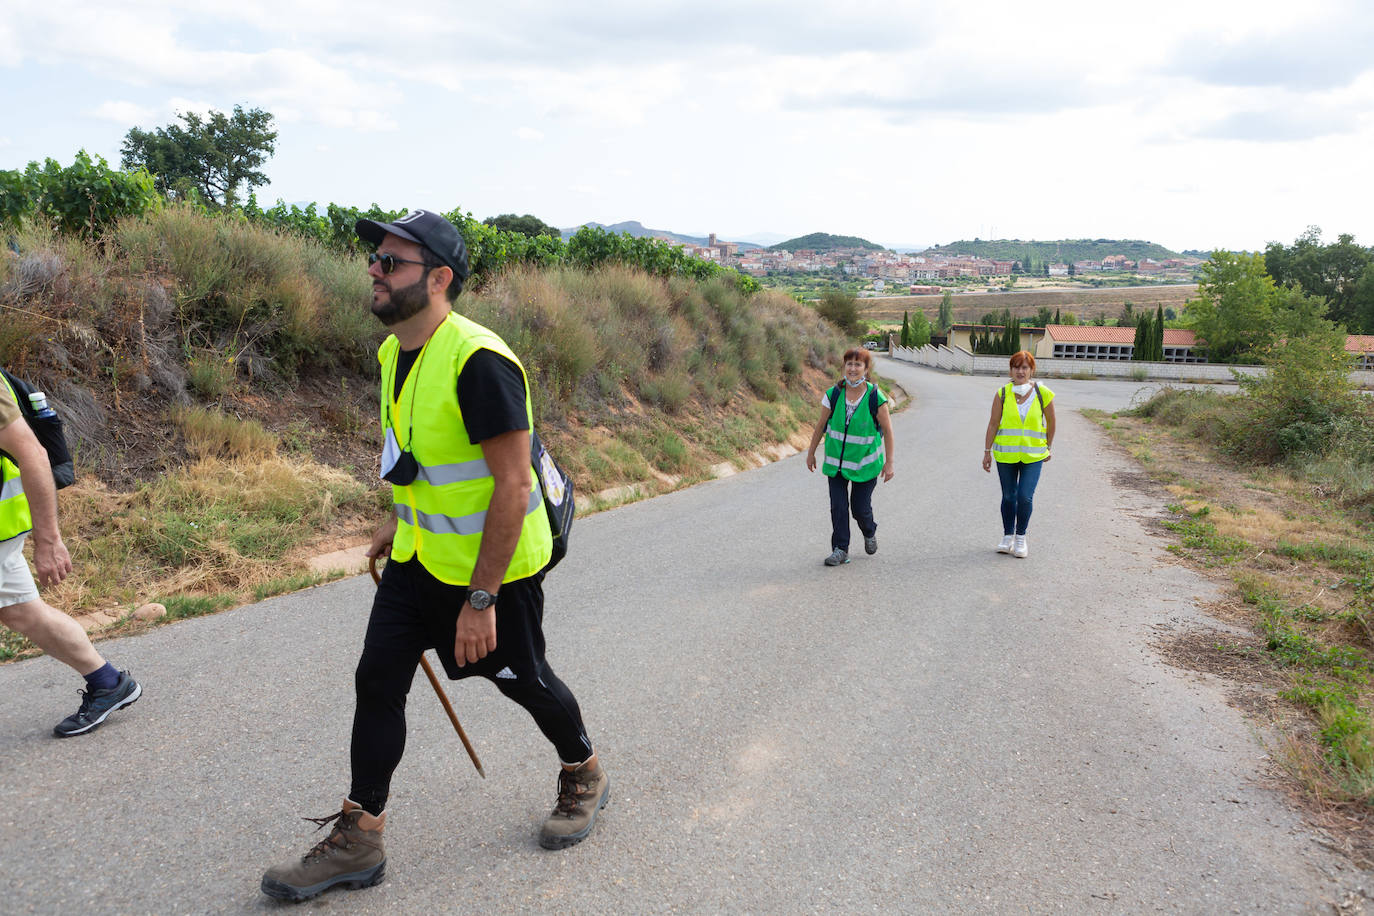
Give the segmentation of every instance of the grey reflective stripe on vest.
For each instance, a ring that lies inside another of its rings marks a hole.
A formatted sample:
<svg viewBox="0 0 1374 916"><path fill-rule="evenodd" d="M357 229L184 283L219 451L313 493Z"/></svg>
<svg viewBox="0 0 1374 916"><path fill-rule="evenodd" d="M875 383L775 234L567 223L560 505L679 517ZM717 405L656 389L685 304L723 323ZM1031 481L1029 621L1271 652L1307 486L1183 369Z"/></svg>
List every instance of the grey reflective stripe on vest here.
<svg viewBox="0 0 1374 916"><path fill-rule="evenodd" d="M420 529L436 534L448 534L469 535L480 534L484 528L486 510L460 517L455 517L434 513L426 513L412 510L411 506L397 502L394 507L397 518ZM537 487L531 493L526 516L543 507L543 497Z"/></svg>
<svg viewBox="0 0 1374 916"><path fill-rule="evenodd" d="M828 429L828 434L829 438L842 441L846 441L859 445L868 445L873 443L878 440L878 436L867 436L847 435L845 432L832 429Z"/></svg>
<svg viewBox="0 0 1374 916"><path fill-rule="evenodd" d="M999 428L997 435L1005 435L1009 436L1036 439L1047 439L1047 432L1031 429Z"/></svg>
<svg viewBox="0 0 1374 916"><path fill-rule="evenodd" d="M838 462L835 458L828 456L825 459L824 465L830 467L839 467L845 470L857 471L876 461L882 460L884 456L882 452L874 451L857 462L850 461Z"/></svg>
<svg viewBox="0 0 1374 916"><path fill-rule="evenodd" d="M1032 455L1045 454L1049 451L1045 445L1032 445L1028 446L1016 445L1003 445L994 443L993 452L1005 454L1027 454Z"/></svg>
<svg viewBox="0 0 1374 916"><path fill-rule="evenodd" d="M21 478L17 477L5 481L0 488L0 501L6 500L18 496L24 492Z"/></svg>
<svg viewBox="0 0 1374 916"><path fill-rule="evenodd" d="M489 467L483 458L470 461L431 466L420 465L417 479L424 481L432 486L438 486L492 477Z"/></svg>

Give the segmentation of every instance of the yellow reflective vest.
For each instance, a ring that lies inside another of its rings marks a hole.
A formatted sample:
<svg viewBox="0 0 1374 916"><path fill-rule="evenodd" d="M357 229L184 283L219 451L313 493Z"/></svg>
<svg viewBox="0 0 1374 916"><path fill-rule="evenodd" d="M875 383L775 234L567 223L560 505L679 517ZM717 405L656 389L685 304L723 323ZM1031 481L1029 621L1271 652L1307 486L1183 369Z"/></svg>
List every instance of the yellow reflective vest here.
<svg viewBox="0 0 1374 916"><path fill-rule="evenodd" d="M32 519L28 502L25 496L18 466L9 455L0 452L0 541L7 540L30 531L32 527ZM0 382L11 399L17 401L17 395L6 379L0 374ZM13 422L26 422L21 416Z"/></svg>
<svg viewBox="0 0 1374 916"><path fill-rule="evenodd" d="M378 355L381 366L381 419L384 438L390 426L402 450L408 447L419 465L419 474L409 486L392 485L397 528L390 555L401 562L416 556L431 574L448 584L469 585L479 552L486 513L494 491L494 480L479 445L470 442L456 395L457 381L467 360L480 349L491 349L525 369L509 347L495 333L455 313L449 313L422 349L403 384L399 398L395 397L395 379L400 343L393 334L382 343ZM529 577L543 569L552 554L552 538L538 482L531 466L529 496L521 536L502 582ZM533 430L532 409L526 377L526 415Z"/></svg>
<svg viewBox="0 0 1374 916"><path fill-rule="evenodd" d="M1012 384L1008 383L1002 390L1002 415L993 446L993 455L998 462L1007 463L1023 462L1030 463L1043 460L1048 454L1046 420L1040 402L1042 396L1045 404L1051 404L1055 395L1047 386L1039 385L1039 397L1033 391L1024 421L1020 414Z"/></svg>

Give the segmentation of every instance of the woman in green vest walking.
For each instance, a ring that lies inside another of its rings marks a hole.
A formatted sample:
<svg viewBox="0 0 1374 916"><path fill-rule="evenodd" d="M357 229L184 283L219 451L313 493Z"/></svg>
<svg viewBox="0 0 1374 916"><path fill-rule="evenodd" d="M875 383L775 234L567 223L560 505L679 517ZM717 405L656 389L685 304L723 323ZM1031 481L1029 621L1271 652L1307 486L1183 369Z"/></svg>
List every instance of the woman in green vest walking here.
<svg viewBox="0 0 1374 916"><path fill-rule="evenodd" d="M822 472L828 477L832 526L831 553L824 561L829 567L849 563L850 530L849 517L852 513L864 538L865 552L871 555L877 552L876 527L872 507L872 495L879 477L886 482L893 477L893 437L887 397L867 377L871 369L871 355L867 349L853 348L844 353L844 380L827 390L823 398L823 410L814 430L807 457L808 470L814 472L817 466L816 451L824 436L825 443Z"/></svg>
<svg viewBox="0 0 1374 916"><path fill-rule="evenodd" d="M996 550L1020 558L1028 557L1026 533L1033 506L1033 498L1043 464L1049 461L1056 428L1053 391L1032 379L1035 368L1035 357L1027 351L1019 351L1010 358L1011 381L994 394L991 415L986 429L982 468L989 473L995 458L1002 490L1001 509L1003 536Z"/></svg>

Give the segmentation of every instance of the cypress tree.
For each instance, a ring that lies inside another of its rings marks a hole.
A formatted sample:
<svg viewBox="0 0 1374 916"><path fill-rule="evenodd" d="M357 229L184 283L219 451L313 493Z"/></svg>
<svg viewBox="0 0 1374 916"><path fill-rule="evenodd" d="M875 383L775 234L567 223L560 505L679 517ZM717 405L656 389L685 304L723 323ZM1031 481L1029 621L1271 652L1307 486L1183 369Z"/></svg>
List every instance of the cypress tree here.
<svg viewBox="0 0 1374 916"><path fill-rule="evenodd" d="M1162 304L1157 306L1157 310L1154 331L1154 351L1153 358L1157 361L1164 362L1164 346L1163 342L1164 332L1164 317Z"/></svg>
<svg viewBox="0 0 1374 916"><path fill-rule="evenodd" d="M910 333L908 312L904 310L903 320L899 338L899 343L901 347L905 348L910 346Z"/></svg>

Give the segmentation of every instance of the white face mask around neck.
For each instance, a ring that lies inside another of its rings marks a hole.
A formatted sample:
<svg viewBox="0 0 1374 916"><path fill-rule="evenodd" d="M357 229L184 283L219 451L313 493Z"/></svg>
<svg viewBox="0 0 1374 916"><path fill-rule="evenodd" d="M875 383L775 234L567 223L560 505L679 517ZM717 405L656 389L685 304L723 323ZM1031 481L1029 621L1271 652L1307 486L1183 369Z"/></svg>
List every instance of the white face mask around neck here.
<svg viewBox="0 0 1374 916"><path fill-rule="evenodd" d="M1018 396L1024 396L1033 389L1033 383L1028 382L1023 384L1013 386L1014 393Z"/></svg>

